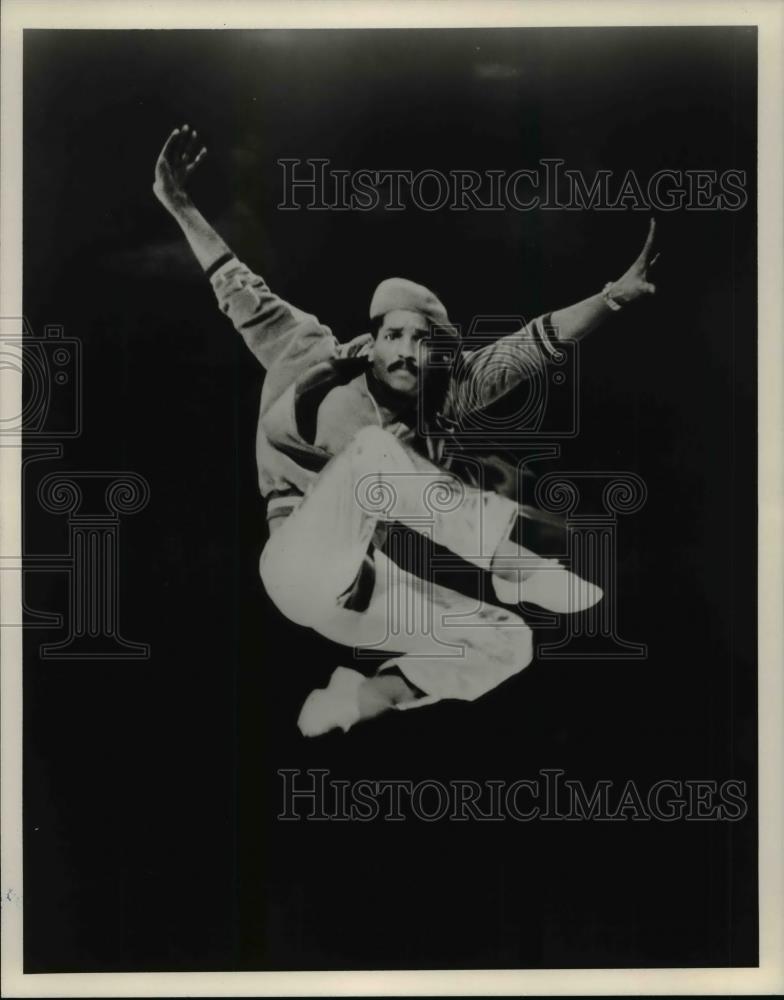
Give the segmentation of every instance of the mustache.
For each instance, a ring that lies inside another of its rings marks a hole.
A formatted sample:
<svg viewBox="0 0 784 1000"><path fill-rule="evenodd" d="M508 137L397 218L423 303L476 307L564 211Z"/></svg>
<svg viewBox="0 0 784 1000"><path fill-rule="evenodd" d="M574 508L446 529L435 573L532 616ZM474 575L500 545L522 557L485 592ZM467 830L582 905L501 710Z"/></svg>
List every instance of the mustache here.
<svg viewBox="0 0 784 1000"><path fill-rule="evenodd" d="M410 374L416 375L419 371L419 366L411 359L400 359L390 364L387 369L389 372L393 372L397 370L403 369L407 370Z"/></svg>

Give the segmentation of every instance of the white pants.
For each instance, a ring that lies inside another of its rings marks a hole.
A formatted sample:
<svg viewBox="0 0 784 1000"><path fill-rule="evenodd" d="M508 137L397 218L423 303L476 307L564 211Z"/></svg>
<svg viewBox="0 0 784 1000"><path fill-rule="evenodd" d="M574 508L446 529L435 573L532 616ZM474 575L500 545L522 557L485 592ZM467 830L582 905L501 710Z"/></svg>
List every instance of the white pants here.
<svg viewBox="0 0 784 1000"><path fill-rule="evenodd" d="M532 632L518 615L474 599L407 572L377 549L372 550L375 578L367 608L357 612L344 606L380 522L401 522L478 567L486 569L498 545L507 538L518 513L518 504L494 493L468 487L452 475L435 467L381 428L369 427L360 430L346 449L327 464L306 497L273 534L261 554L260 574L271 599L286 617L346 646L399 653L381 666L382 671L394 665L427 697L412 704L422 704L445 698L474 700L528 665L532 658Z"/></svg>

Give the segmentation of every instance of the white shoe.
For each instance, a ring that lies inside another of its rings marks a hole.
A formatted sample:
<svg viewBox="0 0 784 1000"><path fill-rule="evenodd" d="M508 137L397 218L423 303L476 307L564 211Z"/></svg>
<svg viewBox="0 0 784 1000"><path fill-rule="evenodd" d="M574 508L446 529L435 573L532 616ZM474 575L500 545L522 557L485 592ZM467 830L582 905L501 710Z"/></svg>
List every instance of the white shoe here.
<svg viewBox="0 0 784 1000"><path fill-rule="evenodd" d="M545 565L533 571L524 580L512 582L493 574L494 589L499 600L506 604L529 603L560 613L575 613L588 609L604 597L602 589L596 585L584 580L564 567L556 559L543 561Z"/></svg>
<svg viewBox="0 0 784 1000"><path fill-rule="evenodd" d="M359 672L338 666L334 671L326 688L314 689L306 699L299 714L298 726L302 734L307 737L319 736L335 728L341 728L345 732L360 719L358 688L365 678Z"/></svg>

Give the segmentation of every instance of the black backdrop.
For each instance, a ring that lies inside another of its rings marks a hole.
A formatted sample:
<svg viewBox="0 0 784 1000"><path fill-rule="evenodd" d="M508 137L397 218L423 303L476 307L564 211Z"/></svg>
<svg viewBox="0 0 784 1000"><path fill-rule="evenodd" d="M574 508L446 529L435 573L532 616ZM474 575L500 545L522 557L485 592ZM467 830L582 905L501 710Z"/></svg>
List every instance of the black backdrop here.
<svg viewBox="0 0 784 1000"><path fill-rule="evenodd" d="M252 452L261 369L213 305L211 291L151 191L153 160L170 128L187 120L204 134L211 153L193 187L199 202L236 250L284 296L321 316L343 340L363 330L368 298L378 279L401 272L438 289L457 322L479 313L540 313L591 294L630 263L646 232L647 212L280 212L280 157L329 157L335 168L517 169L554 155L590 175L596 170L744 169L755 178L756 34L752 29L669 29L262 32L26 32L24 59L24 302L32 327L58 322L84 345L84 431L57 463L42 463L32 478L53 470L128 469L147 477L152 492L148 508L123 522L120 614L124 635L152 645L148 662L47 661L38 646L58 633L28 630L25 651L25 962L27 971L744 965L756 963L755 276L754 191L744 211L662 213L657 299L591 337L581 355L581 432L551 468L633 470L648 483L647 506L620 523L620 632L650 647L646 661L539 662L476 704L445 703L311 742L300 740L294 722L302 699L346 654L280 619L261 588L256 563L266 533ZM747 780L751 812L741 823L280 823L280 768L328 767L334 776L513 780L557 767L586 782L702 778ZM29 549L48 544L54 518L26 501ZM28 599L62 612L64 595L54 584L31 581Z"/></svg>

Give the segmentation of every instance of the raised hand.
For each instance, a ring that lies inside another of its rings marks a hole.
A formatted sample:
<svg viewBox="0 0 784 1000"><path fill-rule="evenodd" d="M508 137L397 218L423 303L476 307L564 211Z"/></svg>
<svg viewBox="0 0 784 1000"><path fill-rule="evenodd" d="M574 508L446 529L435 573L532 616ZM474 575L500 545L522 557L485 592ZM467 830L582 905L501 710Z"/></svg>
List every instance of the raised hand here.
<svg viewBox="0 0 784 1000"><path fill-rule="evenodd" d="M648 273L658 258L659 254L652 256L656 227L655 219L651 219L648 234L642 250L637 258L627 271L617 281L613 282L608 292L611 298L621 304L629 303L643 296L654 294L656 290L656 286L648 280Z"/></svg>
<svg viewBox="0 0 784 1000"><path fill-rule="evenodd" d="M190 176L206 156L207 150L201 144L197 133L186 124L179 128L173 130L166 141L158 157L155 167L154 194L164 206L170 209L174 208L187 198L186 187Z"/></svg>

